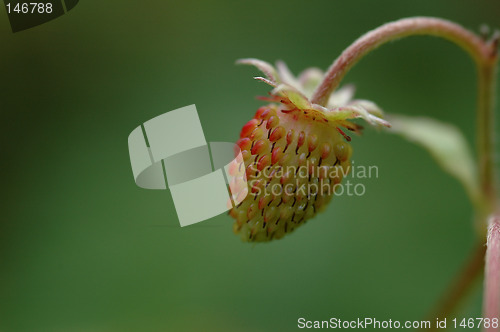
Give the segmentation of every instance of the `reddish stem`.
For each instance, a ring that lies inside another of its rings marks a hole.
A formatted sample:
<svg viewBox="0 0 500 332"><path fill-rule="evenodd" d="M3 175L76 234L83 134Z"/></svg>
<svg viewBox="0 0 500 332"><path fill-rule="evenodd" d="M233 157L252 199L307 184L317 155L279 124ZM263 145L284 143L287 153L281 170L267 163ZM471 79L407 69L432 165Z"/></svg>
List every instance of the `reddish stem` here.
<svg viewBox="0 0 500 332"><path fill-rule="evenodd" d="M483 317L493 319L493 318L500 319L500 216L498 214L491 218L489 227L487 240L486 263L484 288L485 288L483 300ZM490 328L484 328L484 331L498 331L500 328L494 328L490 326Z"/></svg>
<svg viewBox="0 0 500 332"><path fill-rule="evenodd" d="M478 62L483 62L487 59L493 58L495 54L492 51L492 47L480 37L457 24L443 19L428 17L415 17L411 18L407 18L385 24L365 34L359 38L347 48L343 52L334 62L328 70L322 82L315 92L312 98L312 102L321 105L325 105L330 95L338 86L340 82L348 71L362 58L367 54L385 43L413 35L429 35L441 37L450 40L463 48Z"/></svg>
<svg viewBox="0 0 500 332"><path fill-rule="evenodd" d="M498 34L488 41L460 26L452 22L441 19L425 17L417 17L404 19L386 24L365 34L348 47L334 62L325 75L324 79L313 95L312 102L324 106L332 92L336 89L347 72L364 56L381 45L394 40L413 35L429 35L441 37L451 41L467 51L475 61L478 74L477 140L477 151L478 179L485 207L478 208L477 215L482 230L486 230L486 224L487 216L497 209L498 203L495 166L493 158L494 154L494 107L497 55L498 42L500 38ZM489 228L487 261L486 265L486 274L484 312L485 316L494 316L499 318L500 298L500 246L499 221L496 217ZM459 300L452 295L450 306ZM464 279L467 283L474 278Z"/></svg>

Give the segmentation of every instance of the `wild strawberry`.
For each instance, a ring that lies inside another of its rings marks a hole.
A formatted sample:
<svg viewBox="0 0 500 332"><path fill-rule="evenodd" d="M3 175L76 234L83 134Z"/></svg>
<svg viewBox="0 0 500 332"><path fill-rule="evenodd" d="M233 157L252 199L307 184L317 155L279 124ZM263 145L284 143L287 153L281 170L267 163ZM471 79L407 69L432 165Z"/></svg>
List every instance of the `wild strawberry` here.
<svg viewBox="0 0 500 332"><path fill-rule="evenodd" d="M274 87L269 98L262 98L274 103L259 108L252 119L244 125L237 143L241 150L246 170L248 193L244 200L230 211L230 215L236 220L232 229L245 241L261 242L281 238L309 220L325 207L335 193L336 188L350 171L350 159L352 151L349 142L350 138L344 131L360 132L361 127L348 119L362 118L374 125L390 126L387 122L381 119L382 113L374 103L362 100L351 100L353 89L350 85L331 95L327 107L311 103L309 99L316 84L320 82L323 73L316 69L308 69L295 79L284 63L277 63L278 70L266 62L254 59L244 59L238 63L256 65L267 77L255 77Z"/></svg>

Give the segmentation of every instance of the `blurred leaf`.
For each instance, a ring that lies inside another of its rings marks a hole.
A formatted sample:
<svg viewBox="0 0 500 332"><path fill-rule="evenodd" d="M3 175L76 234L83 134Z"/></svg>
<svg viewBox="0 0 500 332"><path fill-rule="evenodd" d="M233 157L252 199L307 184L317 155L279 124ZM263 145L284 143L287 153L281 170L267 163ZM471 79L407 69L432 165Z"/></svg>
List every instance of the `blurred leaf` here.
<svg viewBox="0 0 500 332"><path fill-rule="evenodd" d="M432 118L418 117L411 117L399 115L391 115L387 117L393 127L387 130L392 133L398 134L415 143L425 148L434 158L441 167L461 182L474 205L479 208L480 201L480 191L478 185L475 164L467 142L461 131L454 125L438 121Z"/></svg>

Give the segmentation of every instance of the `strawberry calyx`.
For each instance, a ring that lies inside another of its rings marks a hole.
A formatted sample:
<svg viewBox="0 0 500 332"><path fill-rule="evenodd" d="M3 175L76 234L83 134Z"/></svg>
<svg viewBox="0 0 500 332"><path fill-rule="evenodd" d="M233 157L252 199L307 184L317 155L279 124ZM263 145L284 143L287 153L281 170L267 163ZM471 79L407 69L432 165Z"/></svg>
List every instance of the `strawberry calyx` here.
<svg viewBox="0 0 500 332"><path fill-rule="evenodd" d="M237 64L248 64L257 67L266 77L255 77L255 78L273 87L269 97L259 97L259 99L272 102L276 102L280 104L280 109L284 112L301 112L308 117L318 121L333 122L343 136L348 137L340 128L341 127L360 135L362 127L348 120L361 118L374 127L390 127L390 123L383 119L383 111L373 102L367 100L357 99L352 99L354 92L354 86L347 85L332 93L326 106L319 105L311 102L310 99L314 90L319 84L323 76L322 71L316 68L310 68L301 73L298 78L294 77L284 62L280 61L277 64L277 69L270 64L261 60L249 58L238 60Z"/></svg>

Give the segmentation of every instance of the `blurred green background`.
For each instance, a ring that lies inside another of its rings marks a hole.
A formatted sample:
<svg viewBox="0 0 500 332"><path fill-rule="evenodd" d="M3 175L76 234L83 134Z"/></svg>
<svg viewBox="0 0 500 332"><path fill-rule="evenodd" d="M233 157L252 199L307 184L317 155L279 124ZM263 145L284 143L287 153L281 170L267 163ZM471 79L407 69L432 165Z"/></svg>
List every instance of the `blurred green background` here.
<svg viewBox="0 0 500 332"><path fill-rule="evenodd" d="M310 1L194 2L109 0L105 1L82 1L69 13L44 25L12 34L3 5L0 10L0 91L2 192L0 234L0 331L297 331L297 319L326 320L333 316L345 320L360 317L400 320L422 320L446 288L473 246L472 208L459 184L438 168L425 151L399 138L368 129L363 137L353 139L354 161L359 165L378 165L380 178L364 181L367 191L363 197L336 197L321 215L282 240L256 245L243 243L232 232L232 219L225 214L196 225L180 229L169 191L145 191L134 184L128 155L127 136L137 125L160 114L195 102L208 141L236 141L241 127L262 103L253 97L267 93L267 86L251 79L258 73L254 68L234 66L235 59L253 56L268 61L284 59L295 73L313 65L325 69L346 46L363 33L386 22L407 16L424 15L445 17L476 31L482 22L500 28L500 1ZM358 64L344 79L357 85L357 97L376 101L387 112L432 116L458 125L473 145L474 135L475 75L471 59L454 45L432 37L414 37L382 47ZM479 279L467 300L461 304L457 317L480 317L481 283Z"/></svg>

